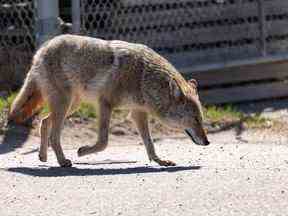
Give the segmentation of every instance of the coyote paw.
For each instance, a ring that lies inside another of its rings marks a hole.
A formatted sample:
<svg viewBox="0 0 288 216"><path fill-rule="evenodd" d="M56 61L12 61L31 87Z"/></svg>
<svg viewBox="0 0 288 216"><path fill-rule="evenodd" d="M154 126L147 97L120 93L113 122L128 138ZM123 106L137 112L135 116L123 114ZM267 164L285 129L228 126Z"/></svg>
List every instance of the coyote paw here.
<svg viewBox="0 0 288 216"><path fill-rule="evenodd" d="M91 147L89 146L82 146L84 147L80 147L77 152L78 156L80 157L91 153Z"/></svg>
<svg viewBox="0 0 288 216"><path fill-rule="evenodd" d="M64 161L59 162L60 166L63 167L72 167L72 163L71 160L67 159L62 160Z"/></svg>
<svg viewBox="0 0 288 216"><path fill-rule="evenodd" d="M39 155L39 160L42 162L47 162L47 155L42 154L39 153L38 157Z"/></svg>
<svg viewBox="0 0 288 216"><path fill-rule="evenodd" d="M177 164L175 162L168 160L160 160L160 159L156 161L160 166L174 166Z"/></svg>

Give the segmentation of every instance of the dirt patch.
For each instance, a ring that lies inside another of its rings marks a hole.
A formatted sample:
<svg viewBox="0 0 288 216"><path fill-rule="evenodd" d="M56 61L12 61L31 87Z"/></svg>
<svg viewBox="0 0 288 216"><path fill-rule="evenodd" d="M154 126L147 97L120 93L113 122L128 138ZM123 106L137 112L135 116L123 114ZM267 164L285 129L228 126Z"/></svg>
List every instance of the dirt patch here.
<svg viewBox="0 0 288 216"><path fill-rule="evenodd" d="M248 140L256 140L260 137L270 139L273 137L285 136L288 132L288 126L283 122L274 120L265 127L257 128L250 128L241 121L231 121L223 122L220 124L214 124L206 123L205 126L207 129L208 134L213 135L219 133L233 131L236 139L242 139L242 137L249 137ZM65 121L64 129L62 135L63 142L66 147L73 148L88 144L88 145L96 143L98 132L96 120L90 119L83 119L76 117L71 117ZM115 117L111 122L109 140L113 140L122 143L143 144L134 124L129 118L120 119ZM181 139L186 137L185 133L174 131L166 127L165 127L153 118L150 122L151 133L155 143L156 142L168 138L172 138ZM33 123L33 127L31 134L39 137L39 117Z"/></svg>
<svg viewBox="0 0 288 216"><path fill-rule="evenodd" d="M247 125L247 122L242 119L235 120L227 119L225 121L217 122L206 122L205 125L210 136L221 132L232 131L236 138L245 142L243 137L250 137L246 140L253 140L261 137L264 139L269 139L272 137L285 137L288 132L287 120L288 113L287 115L286 107L280 102L281 106L277 105L278 109L274 106L275 102L272 102L273 108L269 108L269 104L266 102L265 106L257 104L249 104L243 108L245 113L245 109L249 108L247 114L259 113L259 106L261 109L261 114L269 119L265 124L261 124L261 127L251 127L251 125ZM97 139L97 118L83 118L75 116L67 119L65 122L64 128L62 136L63 143L67 147L71 148L89 144L94 144ZM110 134L109 140L113 140L120 143L138 144L142 144L142 141L132 121L129 117L127 112L121 112L113 115L110 126ZM185 133L174 131L162 125L155 119L150 119L150 125L152 137L157 141L167 138L176 137L177 139L186 137ZM28 130L33 136L39 137L39 129L40 117L36 117L33 122L33 128ZM4 126L5 119L7 116L7 112L2 112L0 115L0 134L4 135L8 130ZM27 134L27 130L22 128L20 128L13 132L14 129L10 129L9 135L13 138L13 133L20 134L22 130L24 134ZM264 111L269 109L269 112ZM288 106L288 99L287 101L287 108Z"/></svg>

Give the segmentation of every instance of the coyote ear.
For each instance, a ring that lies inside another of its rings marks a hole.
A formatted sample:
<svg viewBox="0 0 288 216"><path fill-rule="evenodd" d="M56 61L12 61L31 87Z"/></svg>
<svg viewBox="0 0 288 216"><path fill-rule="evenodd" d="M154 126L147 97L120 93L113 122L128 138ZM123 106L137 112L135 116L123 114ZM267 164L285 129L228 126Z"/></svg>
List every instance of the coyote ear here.
<svg viewBox="0 0 288 216"><path fill-rule="evenodd" d="M181 91L179 87L175 81L170 81L169 85L170 87L170 93L173 98L177 101L180 101L182 97L183 93Z"/></svg>
<svg viewBox="0 0 288 216"><path fill-rule="evenodd" d="M189 82L187 83L192 84L193 87L197 88L198 87L198 83L195 79L191 79L187 81Z"/></svg>

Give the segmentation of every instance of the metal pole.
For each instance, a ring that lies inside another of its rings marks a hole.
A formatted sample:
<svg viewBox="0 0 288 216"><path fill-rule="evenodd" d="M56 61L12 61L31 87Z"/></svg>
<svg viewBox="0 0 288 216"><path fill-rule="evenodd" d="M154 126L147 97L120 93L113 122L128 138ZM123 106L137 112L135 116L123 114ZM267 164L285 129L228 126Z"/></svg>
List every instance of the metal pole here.
<svg viewBox="0 0 288 216"><path fill-rule="evenodd" d="M37 42L39 47L43 42L44 42L56 35L60 33L59 22L58 18L59 16L59 9L58 0L35 0L37 7L38 20L37 27L38 25L36 36Z"/></svg>
<svg viewBox="0 0 288 216"><path fill-rule="evenodd" d="M81 11L80 4L80 0L72 0L72 30L74 34L76 34L80 33L81 18L80 9Z"/></svg>

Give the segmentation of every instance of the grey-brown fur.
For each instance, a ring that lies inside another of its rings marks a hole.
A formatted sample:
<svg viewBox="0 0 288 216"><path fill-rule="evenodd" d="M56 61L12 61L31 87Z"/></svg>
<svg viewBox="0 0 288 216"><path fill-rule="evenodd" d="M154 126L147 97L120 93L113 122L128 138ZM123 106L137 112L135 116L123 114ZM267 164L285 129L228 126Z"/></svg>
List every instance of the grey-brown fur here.
<svg viewBox="0 0 288 216"><path fill-rule="evenodd" d="M174 165L171 161L162 160L156 155L149 131L147 117L152 113L169 126L180 129L190 128L193 133L194 141L199 144L205 145L209 143L202 126L202 120L201 105L197 93L196 84L194 80L187 82L180 74L168 61L146 46L122 41L107 41L88 37L68 35L63 35L54 38L41 47L34 56L33 63L23 88L13 104L11 111L11 116L18 112L29 94L25 89L29 89L29 83L37 84L33 91L40 91L42 97L49 105L51 113L41 121L41 144L39 156L41 161L46 161L48 144L50 142L53 149L61 166L71 166L71 161L65 158L60 143L60 133L65 117L73 112L78 106L81 101L88 101L99 105L99 131L98 140L95 145L81 147L78 151L79 156L101 151L105 149L108 143L108 136L109 122L112 110L116 107L121 107L129 109L145 145L150 160L155 161L161 165Z"/></svg>

